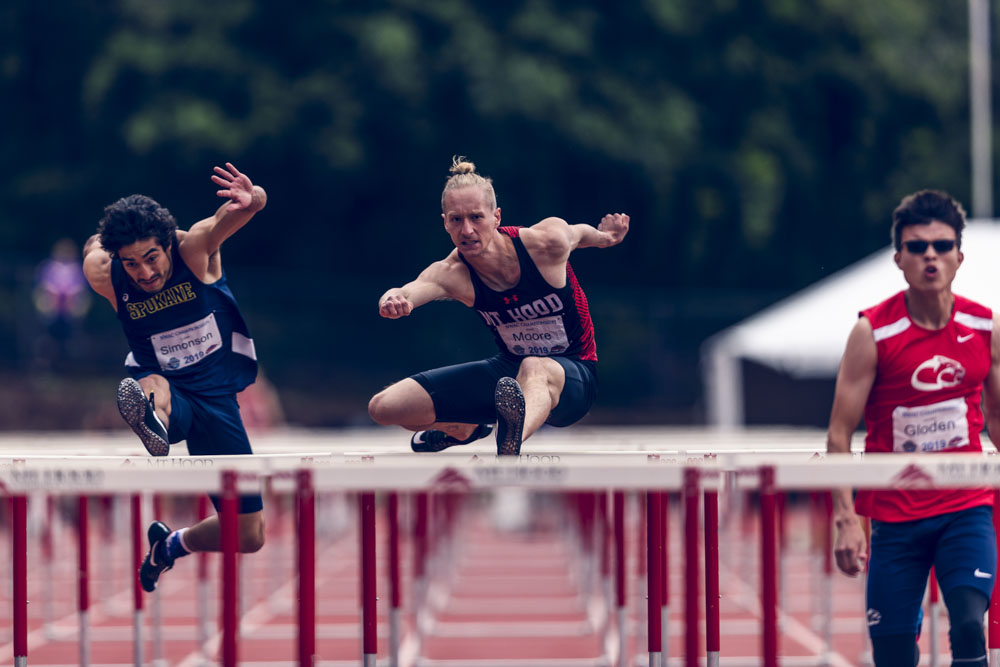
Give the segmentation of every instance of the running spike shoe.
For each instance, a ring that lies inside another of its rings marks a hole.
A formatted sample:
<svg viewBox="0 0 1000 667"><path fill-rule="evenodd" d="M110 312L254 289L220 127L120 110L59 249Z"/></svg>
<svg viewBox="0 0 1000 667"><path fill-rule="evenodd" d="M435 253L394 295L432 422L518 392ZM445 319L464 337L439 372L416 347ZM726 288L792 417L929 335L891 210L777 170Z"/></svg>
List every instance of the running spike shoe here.
<svg viewBox="0 0 1000 667"><path fill-rule="evenodd" d="M525 413L525 402L522 390L518 382L512 377L502 377L498 382L495 389L495 400L497 416L497 428L496 432L497 454L503 456L515 456L519 455L522 442Z"/></svg>
<svg viewBox="0 0 1000 667"><path fill-rule="evenodd" d="M163 572L172 568L174 560L167 557L166 553L165 542L171 531L166 525L158 521L153 521L146 532L150 546L149 551L143 561L138 572L140 584L145 592L154 592L159 577Z"/></svg>
<svg viewBox="0 0 1000 667"><path fill-rule="evenodd" d="M152 392L147 400L138 382L130 377L122 380L119 385L117 399L119 411L125 421L137 435L151 456L166 456L169 452L169 442L166 428L155 412L154 396Z"/></svg>
<svg viewBox="0 0 1000 667"><path fill-rule="evenodd" d="M494 427L490 424L479 424L469 437L463 440L459 440L440 430L428 430L415 432L411 438L411 448L414 452L423 453L439 452L451 446L468 444L476 440L486 437L492 433Z"/></svg>

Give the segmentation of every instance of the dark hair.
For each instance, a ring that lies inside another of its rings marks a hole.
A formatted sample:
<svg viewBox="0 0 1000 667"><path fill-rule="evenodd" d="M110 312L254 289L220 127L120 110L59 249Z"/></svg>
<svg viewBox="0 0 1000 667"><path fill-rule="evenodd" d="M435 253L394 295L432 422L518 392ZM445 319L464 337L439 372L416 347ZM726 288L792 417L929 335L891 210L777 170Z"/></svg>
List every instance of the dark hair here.
<svg viewBox="0 0 1000 667"><path fill-rule="evenodd" d="M104 216L99 222L98 231L102 247L113 256L117 256L118 251L125 246L152 237L165 249L176 240L177 224L170 212L152 199L143 195L133 194L105 207Z"/></svg>
<svg viewBox="0 0 1000 667"><path fill-rule="evenodd" d="M918 224L927 225L935 221L939 221L950 226L955 230L957 247L961 248L961 238L965 223L966 214L961 204L943 191L931 190L920 190L904 197L893 213L893 222L891 232L894 247L899 252L902 248L901 236L903 228Z"/></svg>

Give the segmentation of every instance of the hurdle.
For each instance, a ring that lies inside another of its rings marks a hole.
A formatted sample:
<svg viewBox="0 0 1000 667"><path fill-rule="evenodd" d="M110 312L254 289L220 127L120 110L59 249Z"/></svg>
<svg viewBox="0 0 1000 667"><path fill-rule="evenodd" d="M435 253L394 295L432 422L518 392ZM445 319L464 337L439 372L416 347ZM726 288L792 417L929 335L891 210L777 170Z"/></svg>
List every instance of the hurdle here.
<svg viewBox="0 0 1000 667"><path fill-rule="evenodd" d="M0 467L0 490L11 497L13 544L14 659L17 667L27 666L26 615L26 503L28 495L54 492L69 495L131 494L133 501L141 492L220 493L223 499L221 513L225 546L222 557L222 662L227 666L238 664L236 536L236 496L259 487L261 478L270 477L276 489L297 495L297 521L299 572L299 665L315 662L315 639L307 626L316 622L308 589L315 580L314 546L307 531L316 519L305 509L313 493L334 491L357 494L359 499L360 547L369 566L361 575L363 639L359 662L367 667L375 664L375 646L374 493L417 493L417 516L420 520L420 494L439 487L443 478L473 491L514 485L535 490L594 492L614 478L613 504L616 562L615 586L621 647L628 623L621 613L625 600L624 500L626 491L647 494L646 528L649 570L647 628L649 665L664 666L662 621L665 549L664 494L679 493L684 498L685 608L685 664L698 664L701 636L698 620L699 530L705 526L705 561L706 591L713 600L706 606L705 650L716 665L720 654L718 627L718 551L708 540L717 534L717 493L724 474L737 474L737 488L758 490L761 497L762 658L765 665L779 665L777 636L780 611L778 591L778 494L792 490L820 491L838 485L871 488L901 487L912 482L914 468L924 484L940 488L979 486L1000 487L1000 459L967 455L904 456L867 456L862 464L849 455L808 462L800 456L742 455L707 457L696 463L686 456L682 461L663 455L653 458L646 451L641 455L561 455L558 464L461 456L412 457L396 455L330 456L211 457L212 467L185 470L183 476L165 475L162 470L123 465L121 458L82 457L73 459L25 458ZM86 577L85 556L81 556L81 638L85 635ZM990 655L998 648L994 638L995 610L990 611ZM701 494L707 491L704 523L699 513ZM414 545L415 554L432 541L423 525L425 546ZM143 609L138 595L136 618Z"/></svg>

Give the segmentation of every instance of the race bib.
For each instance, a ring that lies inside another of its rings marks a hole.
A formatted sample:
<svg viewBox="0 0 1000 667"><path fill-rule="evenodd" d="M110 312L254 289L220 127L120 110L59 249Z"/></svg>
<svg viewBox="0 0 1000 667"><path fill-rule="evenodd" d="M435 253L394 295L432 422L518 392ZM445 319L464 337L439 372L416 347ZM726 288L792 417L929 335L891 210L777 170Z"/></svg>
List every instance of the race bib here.
<svg viewBox="0 0 1000 667"><path fill-rule="evenodd" d="M503 323L497 327L497 331L511 353L521 356L542 356L560 354L568 348L568 339L561 316L551 316L528 321L523 321L508 323Z"/></svg>
<svg viewBox="0 0 1000 667"><path fill-rule="evenodd" d="M204 318L178 328L152 335L151 340L156 357L162 370L167 371L175 371L192 365L222 348L222 338L213 312Z"/></svg>
<svg viewBox="0 0 1000 667"><path fill-rule="evenodd" d="M968 407L964 398L957 398L929 405L916 407L899 406L892 412L893 438L893 452L934 452L961 447L969 444L969 428L967 418Z"/></svg>

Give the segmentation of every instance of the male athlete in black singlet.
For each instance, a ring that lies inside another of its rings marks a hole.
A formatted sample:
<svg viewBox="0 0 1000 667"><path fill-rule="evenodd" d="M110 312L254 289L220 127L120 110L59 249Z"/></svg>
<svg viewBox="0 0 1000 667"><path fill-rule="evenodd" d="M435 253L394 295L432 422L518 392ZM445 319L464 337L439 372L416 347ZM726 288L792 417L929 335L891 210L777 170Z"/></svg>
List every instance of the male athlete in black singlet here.
<svg viewBox="0 0 1000 667"><path fill-rule="evenodd" d="M212 179L220 189L216 193L227 200L212 216L196 223L187 231L179 231L171 213L149 197L133 194L106 207L98 231L84 246L84 272L92 288L111 302L131 348L125 362L129 376L118 385L118 406L121 414L153 457L169 454L169 445L186 439L189 455L252 454L235 395L254 381L258 369L253 341L227 283L220 256L220 245L266 205L266 192L228 162L225 169L216 166ZM194 551L217 551L220 547L220 524L217 515L174 532L157 520L147 528L150 550L140 568L139 579L145 591L154 591L160 573L171 568L176 559ZM239 548L242 553L260 550L264 540L261 494L241 496L238 521ZM219 498L211 497L218 509Z"/></svg>
<svg viewBox="0 0 1000 667"><path fill-rule="evenodd" d="M443 223L456 248L443 260L430 264L413 282L387 291L379 300L379 315L392 319L409 315L413 309L436 299L453 299L477 310L494 335L500 353L488 359L430 370L395 383L371 398L368 412L378 424L399 425L414 431L410 446L417 452L439 451L453 445L466 444L490 434L492 421L497 421L497 454L518 455L522 442L544 423L566 427L586 415L597 393L595 336L585 297L567 260L574 248L615 246L628 232L629 218L626 214L606 214L597 228L584 224L571 225L553 216L526 228L500 227L501 215L491 180L476 173L474 164L455 157L442 197Z"/></svg>

